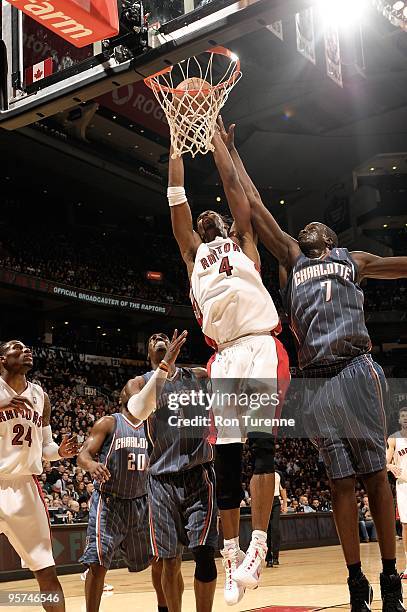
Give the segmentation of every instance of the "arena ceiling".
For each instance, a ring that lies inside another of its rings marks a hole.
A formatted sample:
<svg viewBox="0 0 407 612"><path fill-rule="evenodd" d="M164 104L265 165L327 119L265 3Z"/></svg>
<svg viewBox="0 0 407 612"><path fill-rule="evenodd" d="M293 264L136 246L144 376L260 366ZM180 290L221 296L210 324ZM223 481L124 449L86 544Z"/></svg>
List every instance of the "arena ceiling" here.
<svg viewBox="0 0 407 612"><path fill-rule="evenodd" d="M362 171L377 154L396 154L398 173L407 174L406 158L399 153L407 151L407 34L393 27L381 16L372 11L368 22L363 24L363 53L365 65L362 69L360 38L356 31L343 46L344 78L345 85L342 89L327 77L321 41L317 44L316 67L299 54L296 47L294 22L285 24L283 42L266 28L247 35L228 45L240 56L244 77L233 92L224 111L225 123L236 122L237 143L256 184L292 201L311 191L325 189L357 168ZM137 124L107 103L105 98L98 101L99 106L90 104L45 121L43 126L27 127L12 133L0 133L0 150L7 151L4 172L29 172L35 181L53 183L58 186L67 174L75 179L66 185L74 197L82 193L109 201L135 205L141 214L156 213L165 209L164 202L168 140L163 123ZM186 163L191 190L204 205L216 195L218 179L211 159L209 155Z"/></svg>

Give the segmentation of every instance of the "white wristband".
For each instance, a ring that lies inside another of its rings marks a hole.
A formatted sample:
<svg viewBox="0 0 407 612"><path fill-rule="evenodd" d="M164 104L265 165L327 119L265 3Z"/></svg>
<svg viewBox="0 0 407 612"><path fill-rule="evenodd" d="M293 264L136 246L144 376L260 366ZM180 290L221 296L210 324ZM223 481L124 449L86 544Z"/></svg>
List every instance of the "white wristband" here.
<svg viewBox="0 0 407 612"><path fill-rule="evenodd" d="M146 420L156 409L157 401L156 386L157 380L166 380L169 373L158 367L151 378L139 393L132 395L128 401L127 406L128 411L136 418L140 420Z"/></svg>
<svg viewBox="0 0 407 612"><path fill-rule="evenodd" d="M171 207L183 204L187 201L187 199L184 187L180 186L171 186L173 187L168 187L167 191L167 195L169 206Z"/></svg>
<svg viewBox="0 0 407 612"><path fill-rule="evenodd" d="M50 461L57 461L63 459L59 453L59 446L53 441L51 427L50 425L49 425L42 428L43 441L42 446L42 459Z"/></svg>

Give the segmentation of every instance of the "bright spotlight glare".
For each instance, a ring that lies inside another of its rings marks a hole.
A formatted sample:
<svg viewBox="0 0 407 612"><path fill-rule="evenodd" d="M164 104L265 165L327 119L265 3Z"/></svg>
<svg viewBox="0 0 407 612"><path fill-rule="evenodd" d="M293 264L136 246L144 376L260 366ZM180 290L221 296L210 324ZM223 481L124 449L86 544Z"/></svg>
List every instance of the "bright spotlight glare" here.
<svg viewBox="0 0 407 612"><path fill-rule="evenodd" d="M399 0L393 4L393 10L398 11L402 10L404 7L404 1Z"/></svg>
<svg viewBox="0 0 407 612"><path fill-rule="evenodd" d="M319 10L325 23L325 24L335 26L350 26L359 23L368 5L368 0L319 0Z"/></svg>

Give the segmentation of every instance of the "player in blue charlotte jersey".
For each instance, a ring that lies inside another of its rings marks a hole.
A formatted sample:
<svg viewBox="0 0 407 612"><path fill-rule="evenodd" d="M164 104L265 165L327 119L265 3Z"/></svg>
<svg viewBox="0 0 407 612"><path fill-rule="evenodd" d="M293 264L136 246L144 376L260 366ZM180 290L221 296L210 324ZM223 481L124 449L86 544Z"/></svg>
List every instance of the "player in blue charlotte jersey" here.
<svg viewBox="0 0 407 612"><path fill-rule="evenodd" d="M106 573L110 567L116 552L120 551L130 571L142 571L149 566L153 556L149 535L147 488L147 474L148 452L143 422L133 417L123 405L121 412L102 417L94 425L78 456L78 465L88 472L94 480L95 489L92 495L86 547L80 561L89 567L86 577L85 592L87 612L98 612ZM166 612L165 600L161 587L161 564L152 562L152 580L156 591L159 612Z"/></svg>
<svg viewBox="0 0 407 612"><path fill-rule="evenodd" d="M369 498L372 515L376 526L383 564L380 580L384 612L403 612L401 581L396 569L395 531L393 499L387 478L384 403L387 387L383 371L370 357L371 342L365 323L363 306L364 300L360 283L364 278L394 279L407 277L407 257L381 257L365 252L351 252L339 246L335 232L322 223L312 222L303 229L296 240L283 231L263 203L261 197L247 173L234 144L234 124L226 131L220 117L219 127L251 206L252 223L261 242L278 260L283 301L297 345L298 358L303 377L303 405L301 409L310 434L318 444L331 484L334 517L349 572L348 581L352 612L368 612L372 598L372 590L361 570L357 507L355 495L355 477L363 479Z"/></svg>
<svg viewBox="0 0 407 612"><path fill-rule="evenodd" d="M163 561L162 585L169 612L180 612L182 604L183 582L181 571L181 557L184 546L188 547L195 560L194 588L197 612L211 612L216 585L217 572L214 557L218 542L216 497L212 447L207 440L210 427L210 419L205 402L197 394L206 391L207 374L205 368L181 368L176 366L176 360L187 335L186 331L179 335L175 330L172 341L163 333L152 334L148 342L148 356L153 370L129 381L122 392L121 398L135 418L144 419L149 446L148 493L150 511L150 530L153 553Z"/></svg>

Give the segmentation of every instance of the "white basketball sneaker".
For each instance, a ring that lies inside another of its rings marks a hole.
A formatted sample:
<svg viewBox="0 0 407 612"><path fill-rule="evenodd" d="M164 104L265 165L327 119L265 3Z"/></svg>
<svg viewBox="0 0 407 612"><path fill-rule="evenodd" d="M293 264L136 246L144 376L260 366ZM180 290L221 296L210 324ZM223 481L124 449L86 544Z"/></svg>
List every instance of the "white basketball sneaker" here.
<svg viewBox="0 0 407 612"><path fill-rule="evenodd" d="M234 546L229 548L226 548L220 551L223 558L222 563L225 570L225 575L224 598L227 605L231 606L237 604L243 597L245 592L245 588L237 584L232 578L232 574L242 563L245 557L244 552Z"/></svg>
<svg viewBox="0 0 407 612"><path fill-rule="evenodd" d="M113 591L114 589L113 585L109 585L111 584L104 583L103 592L106 593ZM88 569L84 571L86 572L81 573L80 577L82 581L86 581L86 577L89 571L89 569Z"/></svg>
<svg viewBox="0 0 407 612"><path fill-rule="evenodd" d="M242 563L233 571L232 578L235 581L242 587L250 589L254 589L258 587L262 565L267 553L267 545L263 543L255 538L253 538L248 549L245 557Z"/></svg>

